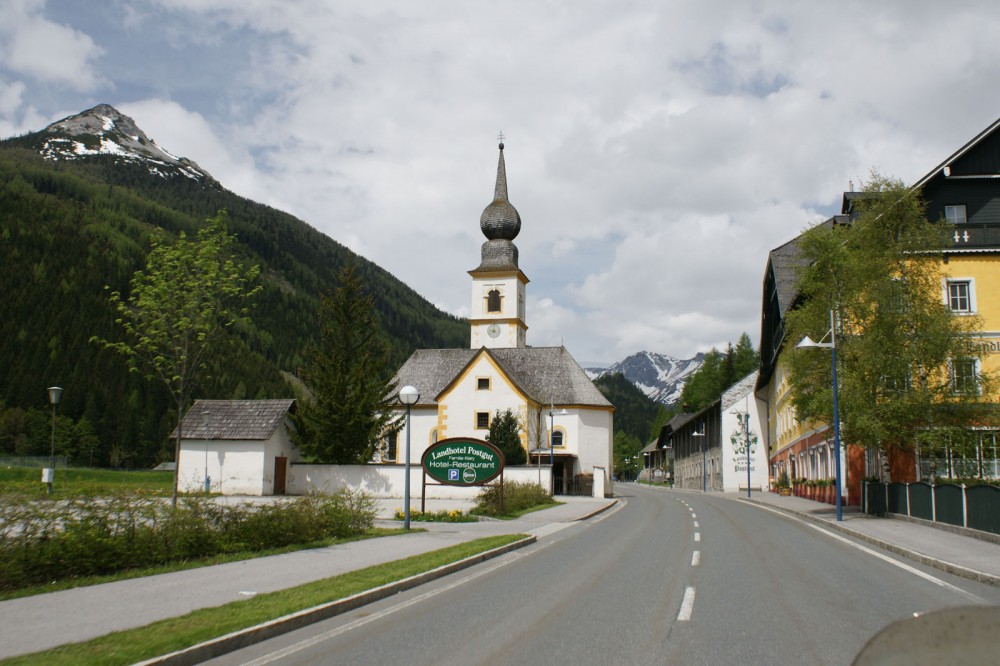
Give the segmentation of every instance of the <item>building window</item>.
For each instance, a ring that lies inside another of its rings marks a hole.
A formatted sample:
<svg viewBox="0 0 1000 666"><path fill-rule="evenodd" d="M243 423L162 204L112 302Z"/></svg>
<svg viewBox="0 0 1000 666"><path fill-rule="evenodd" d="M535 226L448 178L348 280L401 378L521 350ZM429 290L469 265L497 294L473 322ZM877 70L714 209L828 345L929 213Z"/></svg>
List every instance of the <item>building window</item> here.
<svg viewBox="0 0 1000 666"><path fill-rule="evenodd" d="M974 358L961 358L959 359L953 359L950 364L950 377L952 389L955 393L965 393L978 394L979 390L978 361Z"/></svg>
<svg viewBox="0 0 1000 666"><path fill-rule="evenodd" d="M383 445L384 455L384 462L396 462L398 453L398 433L390 433L385 436Z"/></svg>
<svg viewBox="0 0 1000 666"><path fill-rule="evenodd" d="M552 434L552 447L561 447L565 446L564 439L564 433L560 430L555 430Z"/></svg>
<svg viewBox="0 0 1000 666"><path fill-rule="evenodd" d="M489 429L489 412L476 412L476 429Z"/></svg>
<svg viewBox="0 0 1000 666"><path fill-rule="evenodd" d="M491 386L491 381L489 377L477 378L477 390L486 391L490 390Z"/></svg>
<svg viewBox="0 0 1000 666"><path fill-rule="evenodd" d="M951 205L949 206L945 206L945 218L948 223L957 224L963 224L967 222L966 205Z"/></svg>
<svg viewBox="0 0 1000 666"><path fill-rule="evenodd" d="M502 300L500 291L498 289L494 288L487 293L487 312L494 313L499 313L501 309Z"/></svg>
<svg viewBox="0 0 1000 666"><path fill-rule="evenodd" d="M947 303L950 309L953 313L966 314L975 312L975 294L973 281L969 279L955 279L946 281L947 289L946 293Z"/></svg>

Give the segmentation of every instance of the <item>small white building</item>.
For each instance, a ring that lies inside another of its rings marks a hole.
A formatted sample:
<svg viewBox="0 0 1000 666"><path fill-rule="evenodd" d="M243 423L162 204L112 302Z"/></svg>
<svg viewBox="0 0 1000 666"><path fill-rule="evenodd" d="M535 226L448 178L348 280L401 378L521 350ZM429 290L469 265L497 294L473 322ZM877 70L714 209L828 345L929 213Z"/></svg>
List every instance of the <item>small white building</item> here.
<svg viewBox="0 0 1000 666"><path fill-rule="evenodd" d="M295 401L291 399L271 400L197 400L182 421L183 431L179 461L178 488L181 492L204 492L207 484L210 492L228 495L279 495L285 493L289 464L300 459L299 451L290 440L289 431L292 427L288 417L295 409Z"/></svg>

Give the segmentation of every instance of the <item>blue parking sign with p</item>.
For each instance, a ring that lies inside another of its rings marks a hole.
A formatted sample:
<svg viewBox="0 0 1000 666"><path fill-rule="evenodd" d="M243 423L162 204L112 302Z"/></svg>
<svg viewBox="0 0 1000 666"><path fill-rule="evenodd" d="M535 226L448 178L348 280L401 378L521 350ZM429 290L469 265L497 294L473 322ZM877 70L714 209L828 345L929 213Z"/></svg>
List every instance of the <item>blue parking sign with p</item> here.
<svg viewBox="0 0 1000 666"><path fill-rule="evenodd" d="M459 469L448 469L448 477L449 481L460 481Z"/></svg>

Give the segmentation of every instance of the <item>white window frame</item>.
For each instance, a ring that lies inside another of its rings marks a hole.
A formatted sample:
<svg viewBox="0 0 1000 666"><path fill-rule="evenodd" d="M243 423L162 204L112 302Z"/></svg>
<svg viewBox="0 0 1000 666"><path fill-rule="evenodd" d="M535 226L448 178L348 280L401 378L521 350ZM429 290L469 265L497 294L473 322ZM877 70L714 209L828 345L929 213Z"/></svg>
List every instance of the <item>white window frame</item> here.
<svg viewBox="0 0 1000 666"><path fill-rule="evenodd" d="M968 222L967 212L967 208L965 204L958 204L954 205L945 205L945 217L947 222L951 224L964 224ZM958 218L957 212L961 212L961 219Z"/></svg>
<svg viewBox="0 0 1000 666"><path fill-rule="evenodd" d="M970 277L950 277L943 280L943 297L945 305L950 309L953 314L960 315L969 315L977 313L977 309L975 279ZM957 310L952 308L950 287L954 284L959 284L966 283L968 290L968 310Z"/></svg>
<svg viewBox="0 0 1000 666"><path fill-rule="evenodd" d="M965 357L960 360L972 363L973 375L973 380L975 383L975 394L981 394L982 387L980 379L981 375L981 364L980 359L973 357ZM955 394L959 392L959 388L956 384L956 378L954 360L949 361L949 381Z"/></svg>

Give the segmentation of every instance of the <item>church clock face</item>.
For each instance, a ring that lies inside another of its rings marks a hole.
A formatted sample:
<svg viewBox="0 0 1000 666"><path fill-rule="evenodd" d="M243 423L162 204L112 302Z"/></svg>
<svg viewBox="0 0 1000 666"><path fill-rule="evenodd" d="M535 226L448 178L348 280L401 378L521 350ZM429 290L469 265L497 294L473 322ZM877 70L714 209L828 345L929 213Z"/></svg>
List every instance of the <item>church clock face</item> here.
<svg viewBox="0 0 1000 666"><path fill-rule="evenodd" d="M487 330L487 334L492 338L496 338L501 334L501 329L499 325L494 323L488 326Z"/></svg>

